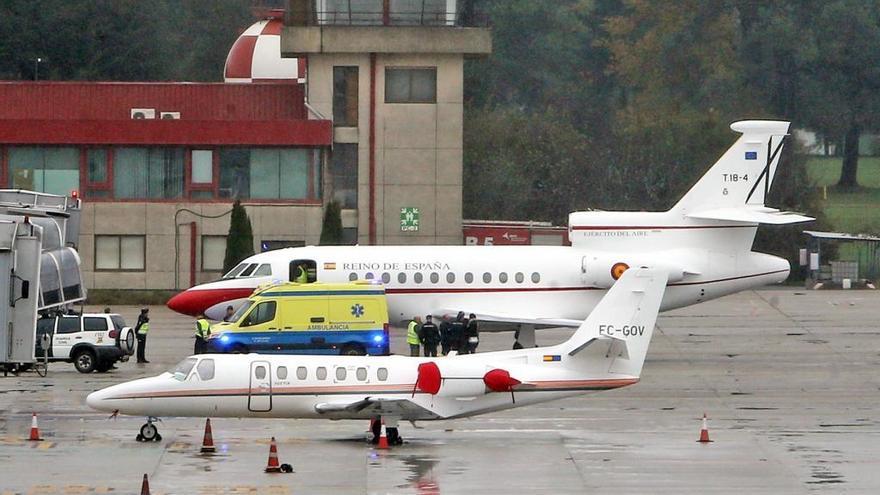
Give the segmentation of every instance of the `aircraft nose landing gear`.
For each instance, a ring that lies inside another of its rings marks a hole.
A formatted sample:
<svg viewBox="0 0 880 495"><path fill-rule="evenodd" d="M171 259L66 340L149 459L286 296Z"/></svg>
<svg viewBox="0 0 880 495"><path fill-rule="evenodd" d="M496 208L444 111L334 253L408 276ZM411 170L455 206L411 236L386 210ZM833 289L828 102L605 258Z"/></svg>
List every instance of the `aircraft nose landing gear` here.
<svg viewBox="0 0 880 495"><path fill-rule="evenodd" d="M154 423L156 418L149 417L144 425L140 428L140 432L136 437L137 442L158 442L162 440L162 436L158 432L158 430Z"/></svg>

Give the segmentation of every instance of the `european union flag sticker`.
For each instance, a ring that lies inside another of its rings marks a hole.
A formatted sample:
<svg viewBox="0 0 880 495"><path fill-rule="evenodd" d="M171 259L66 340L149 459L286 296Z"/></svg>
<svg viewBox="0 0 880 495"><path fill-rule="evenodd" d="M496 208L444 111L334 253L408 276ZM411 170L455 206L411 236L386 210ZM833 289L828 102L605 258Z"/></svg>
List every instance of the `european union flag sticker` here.
<svg viewBox="0 0 880 495"><path fill-rule="evenodd" d="M556 362L561 361L561 355L544 355L543 357L543 361L546 362Z"/></svg>
<svg viewBox="0 0 880 495"><path fill-rule="evenodd" d="M746 151L745 154L745 160L757 160L757 151Z"/></svg>

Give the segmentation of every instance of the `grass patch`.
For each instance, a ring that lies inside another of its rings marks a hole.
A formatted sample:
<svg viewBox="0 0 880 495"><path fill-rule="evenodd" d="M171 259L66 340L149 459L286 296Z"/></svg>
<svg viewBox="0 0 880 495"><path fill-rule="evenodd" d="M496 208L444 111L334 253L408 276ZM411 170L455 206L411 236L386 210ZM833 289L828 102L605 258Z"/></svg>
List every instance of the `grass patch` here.
<svg viewBox="0 0 880 495"><path fill-rule="evenodd" d="M838 157L821 157L810 157L807 161L806 165L809 178L817 185L821 187L826 186L830 187L836 185L839 179L842 162L842 158ZM857 178L859 185L865 188L880 188L880 157L872 157L864 156L859 159Z"/></svg>

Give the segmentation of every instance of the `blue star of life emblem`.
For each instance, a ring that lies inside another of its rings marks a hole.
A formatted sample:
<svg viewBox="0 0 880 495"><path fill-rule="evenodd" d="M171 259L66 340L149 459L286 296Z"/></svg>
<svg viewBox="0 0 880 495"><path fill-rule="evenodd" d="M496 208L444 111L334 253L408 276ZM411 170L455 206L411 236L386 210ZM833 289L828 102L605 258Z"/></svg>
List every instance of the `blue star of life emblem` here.
<svg viewBox="0 0 880 495"><path fill-rule="evenodd" d="M351 307L351 314L357 318L361 317L364 313L364 308L361 304L356 304Z"/></svg>

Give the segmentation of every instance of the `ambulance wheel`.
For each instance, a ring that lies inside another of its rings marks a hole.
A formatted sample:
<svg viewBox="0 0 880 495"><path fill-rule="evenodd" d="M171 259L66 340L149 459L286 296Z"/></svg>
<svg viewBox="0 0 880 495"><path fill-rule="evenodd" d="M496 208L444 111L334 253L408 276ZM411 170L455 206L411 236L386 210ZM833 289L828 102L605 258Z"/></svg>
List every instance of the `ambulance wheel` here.
<svg viewBox="0 0 880 495"><path fill-rule="evenodd" d="M140 427L140 432L138 436L143 440L139 441L160 441L161 438L156 427L153 423L149 422Z"/></svg>
<svg viewBox="0 0 880 495"><path fill-rule="evenodd" d="M353 356L360 356L367 355L365 351L361 346L357 345L346 345L340 350L340 355Z"/></svg>

